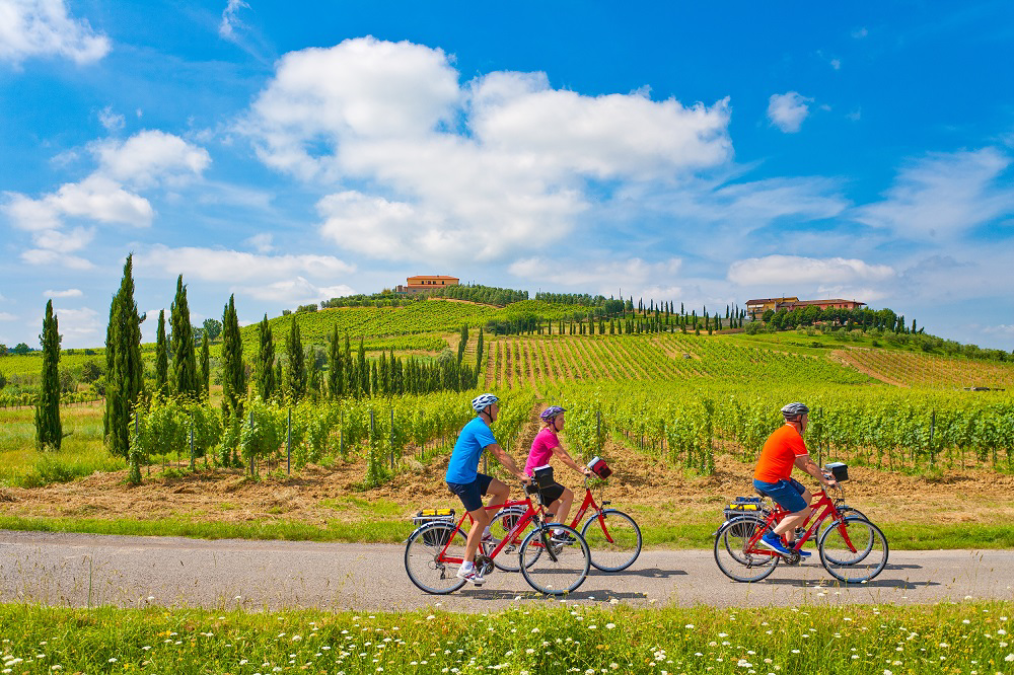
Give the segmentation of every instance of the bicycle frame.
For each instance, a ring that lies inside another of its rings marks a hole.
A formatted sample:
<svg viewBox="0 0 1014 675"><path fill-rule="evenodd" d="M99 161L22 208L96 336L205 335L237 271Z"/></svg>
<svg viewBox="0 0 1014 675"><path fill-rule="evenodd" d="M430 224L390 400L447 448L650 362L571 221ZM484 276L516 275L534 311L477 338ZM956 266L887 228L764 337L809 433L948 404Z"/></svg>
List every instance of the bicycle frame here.
<svg viewBox="0 0 1014 675"><path fill-rule="evenodd" d="M542 506L536 509L529 495L523 500L508 501L502 504L491 505L483 507L487 511L497 511L508 508L526 506L525 511L508 533L491 552L483 554L491 560L499 554L501 550L523 531L528 524L534 520L538 523L543 514ZM454 564L460 564L464 562L463 558L445 555L450 546L456 533L463 532L462 526L466 518L474 525L474 519L466 511L457 524L456 528L451 534L437 558L438 562ZM555 557L551 547L545 547L553 560Z"/></svg>
<svg viewBox="0 0 1014 675"><path fill-rule="evenodd" d="M836 521L841 517L834 502L825 490L821 490L818 494L819 498L816 504L811 504L811 512L803 525L806 529L803 535L796 540L794 551L798 551L818 529L821 523L829 517L833 517ZM773 531L775 526L782 520L791 513L776 504L774 508L765 519L766 528L762 528L754 532L747 544L745 549L752 554L776 556L781 555L776 552L755 545L768 530ZM856 549L849 538L847 531L842 529L842 537L851 552L855 553Z"/></svg>
<svg viewBox="0 0 1014 675"><path fill-rule="evenodd" d="M614 543L614 542L605 526L604 519L600 517L604 507L611 503L607 501L603 501L601 506L596 503L591 489L586 478L584 483L586 491L585 497L570 526L576 530L590 508L598 518L606 538L609 543Z"/></svg>

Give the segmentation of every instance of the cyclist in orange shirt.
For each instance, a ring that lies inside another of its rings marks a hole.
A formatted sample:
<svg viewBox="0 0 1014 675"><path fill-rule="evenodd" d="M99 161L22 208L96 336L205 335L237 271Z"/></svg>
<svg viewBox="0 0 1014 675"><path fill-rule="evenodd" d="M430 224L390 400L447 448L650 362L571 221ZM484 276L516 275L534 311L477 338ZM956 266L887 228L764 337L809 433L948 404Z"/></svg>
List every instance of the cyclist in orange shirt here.
<svg viewBox="0 0 1014 675"><path fill-rule="evenodd" d="M772 498L777 504L791 513L777 524L772 532L766 532L758 543L783 555L789 555L795 548L795 528L805 522L810 513L811 493L799 482L790 477L794 466L808 473L827 487L832 487L836 484L832 477L823 471L810 457L802 437L808 426L808 407L799 402L787 404L781 410L786 423L767 438L754 472L754 486L759 492ZM807 558L811 553L800 550L798 554ZM781 540L784 535L787 545Z"/></svg>

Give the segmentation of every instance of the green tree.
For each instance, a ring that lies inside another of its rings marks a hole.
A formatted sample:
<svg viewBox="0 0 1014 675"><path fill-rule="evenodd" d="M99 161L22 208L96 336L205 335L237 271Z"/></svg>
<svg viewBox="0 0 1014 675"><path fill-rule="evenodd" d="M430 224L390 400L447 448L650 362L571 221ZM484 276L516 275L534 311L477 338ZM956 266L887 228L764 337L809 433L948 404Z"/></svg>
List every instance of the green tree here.
<svg viewBox="0 0 1014 675"><path fill-rule="evenodd" d="M328 347L328 373L327 380L328 398L332 400L338 400L344 397L345 393L345 387L344 368L341 345L339 339L337 324L335 324L331 336Z"/></svg>
<svg viewBox="0 0 1014 675"><path fill-rule="evenodd" d="M246 395L247 390L243 360L241 336L239 330L238 320L233 294L223 311L222 354L223 411L226 416L234 416L241 417L243 411L242 400Z"/></svg>
<svg viewBox="0 0 1014 675"><path fill-rule="evenodd" d="M305 396L307 383L307 373L304 352L297 320L293 316L290 326L290 331L286 345L286 353L289 366L285 372L284 389L286 397L295 405Z"/></svg>
<svg viewBox="0 0 1014 675"><path fill-rule="evenodd" d="M483 330L480 326L480 331L477 339L476 356L476 372L478 373L481 369L483 362L484 338Z"/></svg>
<svg viewBox="0 0 1014 675"><path fill-rule="evenodd" d="M159 311L156 340L156 356L155 363L156 379L155 388L158 393L164 396L168 395L168 345L166 335L164 309Z"/></svg>
<svg viewBox="0 0 1014 675"><path fill-rule="evenodd" d="M469 337L468 327L465 323L461 328L457 356L459 365L462 361Z"/></svg>
<svg viewBox="0 0 1014 675"><path fill-rule="evenodd" d="M222 331L222 323L216 319L212 318L208 318L203 321L202 327L204 336L207 336L210 341L213 341L218 338Z"/></svg>
<svg viewBox="0 0 1014 675"><path fill-rule="evenodd" d="M12 354L17 355L25 355L31 352L31 348L27 344L22 342L17 344L11 351Z"/></svg>
<svg viewBox="0 0 1014 675"><path fill-rule="evenodd" d="M194 346L193 329L191 324L186 287L182 282L182 275L178 276L176 294L171 307L170 322L171 326L170 347L171 356L170 379L170 392L196 402L200 397L200 388L198 383L197 362Z"/></svg>
<svg viewBox="0 0 1014 675"><path fill-rule="evenodd" d="M62 431L59 406L61 390L59 368L61 338L58 331L58 318L53 314L52 299L47 303L42 333L40 337L43 355L40 396L35 412L35 419L37 446L41 449L59 450L62 439Z"/></svg>
<svg viewBox="0 0 1014 675"><path fill-rule="evenodd" d="M266 314L258 326L259 342L259 348L255 378L256 393L265 401L270 400L275 394L276 388L275 369L275 359L273 339L271 327Z"/></svg>
<svg viewBox="0 0 1014 675"><path fill-rule="evenodd" d="M145 318L138 313L134 295L134 282L132 276L132 254L126 258L121 285L111 304L106 344L106 406L104 426L107 445L114 455L131 459L131 482L140 483L140 469L130 454L130 421L142 389L144 367L141 356L141 336L140 325Z"/></svg>
<svg viewBox="0 0 1014 675"><path fill-rule="evenodd" d="M207 400L210 395L210 339L207 332L202 335L201 347L199 381L199 391L202 399Z"/></svg>

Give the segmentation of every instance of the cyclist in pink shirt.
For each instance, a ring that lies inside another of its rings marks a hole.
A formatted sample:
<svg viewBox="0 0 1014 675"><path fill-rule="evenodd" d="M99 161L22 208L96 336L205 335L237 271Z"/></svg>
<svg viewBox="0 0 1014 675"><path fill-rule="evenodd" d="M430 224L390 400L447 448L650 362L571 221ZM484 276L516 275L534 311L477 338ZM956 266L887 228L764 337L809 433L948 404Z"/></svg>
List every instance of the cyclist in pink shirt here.
<svg viewBox="0 0 1014 675"><path fill-rule="evenodd" d="M559 406L551 406L540 414L544 426L534 439L524 470L528 476L533 476L536 468L548 465L554 455L559 457L562 462L584 476L590 476L592 471L586 466L579 466L559 443L558 433L563 429L565 422L565 409ZM566 519L574 500L574 492L554 481L549 487L542 490L543 497L550 503L547 516L556 522L566 524ZM556 532L561 536L561 531Z"/></svg>

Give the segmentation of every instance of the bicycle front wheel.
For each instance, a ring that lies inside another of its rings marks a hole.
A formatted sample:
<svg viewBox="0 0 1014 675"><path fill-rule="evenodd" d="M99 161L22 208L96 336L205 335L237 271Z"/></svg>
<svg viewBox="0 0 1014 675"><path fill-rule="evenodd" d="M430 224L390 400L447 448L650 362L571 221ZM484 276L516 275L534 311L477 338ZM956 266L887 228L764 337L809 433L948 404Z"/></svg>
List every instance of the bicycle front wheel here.
<svg viewBox="0 0 1014 675"><path fill-rule="evenodd" d="M576 530L568 526L554 524L540 527L529 534L522 543L520 551L521 572L526 580L533 588L542 593L556 596L573 592L583 583L589 573L591 556L587 543ZM553 530L559 530L566 534L562 537Z"/></svg>
<svg viewBox="0 0 1014 675"><path fill-rule="evenodd" d="M837 507L837 511L840 517L851 516L858 516L870 520L866 515L857 509L847 506ZM814 541L818 542L823 534L835 521L829 518L828 517L818 528Z"/></svg>
<svg viewBox="0 0 1014 675"><path fill-rule="evenodd" d="M465 552L466 535L449 522L432 522L422 526L414 531L407 540L404 558L405 568L411 581L420 589L430 594L448 594L460 588L467 582L456 576Z"/></svg>
<svg viewBox="0 0 1014 675"><path fill-rule="evenodd" d="M493 564L502 571L516 572L520 570L519 554L520 546L524 539L534 528L534 521L530 521L521 532L514 535L512 539L508 541L493 560ZM507 537L527 510L523 508L508 507L500 511L491 521L490 530L495 541L493 547Z"/></svg>
<svg viewBox="0 0 1014 675"><path fill-rule="evenodd" d="M591 555L591 565L604 572L618 572L627 568L635 562L642 548L642 535L636 522L629 515L614 509L607 509L593 515L583 525L581 533L588 545Z"/></svg>
<svg viewBox="0 0 1014 675"><path fill-rule="evenodd" d="M880 529L865 518L857 516L847 516L829 527L820 538L818 545L822 564L833 577L845 583L862 583L870 581L881 573L886 566L889 553L888 542Z"/></svg>
<svg viewBox="0 0 1014 675"><path fill-rule="evenodd" d="M728 577L738 582L754 582L762 580L771 574L778 565L780 556L776 553L760 547L757 542L760 534L766 530L767 526L764 520L756 516L747 515L735 518L723 524L717 532L714 547L714 556L719 569Z"/></svg>

